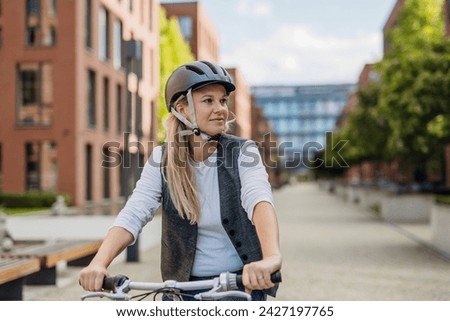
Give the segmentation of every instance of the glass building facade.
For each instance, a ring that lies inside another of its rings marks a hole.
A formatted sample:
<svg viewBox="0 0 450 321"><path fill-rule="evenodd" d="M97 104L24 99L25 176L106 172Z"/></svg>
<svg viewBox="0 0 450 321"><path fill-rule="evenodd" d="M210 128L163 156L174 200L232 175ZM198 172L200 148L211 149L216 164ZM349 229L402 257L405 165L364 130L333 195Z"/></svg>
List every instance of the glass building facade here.
<svg viewBox="0 0 450 321"><path fill-rule="evenodd" d="M306 157L311 158L311 154L325 147L326 132L330 132L334 129L336 121L347 102L349 94L357 88L355 84L340 84L338 85L316 85L294 86L258 86L252 87L252 93L256 100L257 105L263 109L266 117L269 121L278 139L278 148L279 156L285 160L286 168L305 169Z"/></svg>

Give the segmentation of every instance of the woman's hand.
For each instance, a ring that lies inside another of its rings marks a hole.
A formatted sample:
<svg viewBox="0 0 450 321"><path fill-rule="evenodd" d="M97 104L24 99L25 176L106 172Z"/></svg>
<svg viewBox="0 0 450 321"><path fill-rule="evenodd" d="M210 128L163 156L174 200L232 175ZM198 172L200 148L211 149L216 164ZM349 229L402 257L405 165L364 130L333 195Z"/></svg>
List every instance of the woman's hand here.
<svg viewBox="0 0 450 321"><path fill-rule="evenodd" d="M248 264L244 266L242 278L243 284L247 293L251 293L251 291L256 290L268 289L274 286L274 284L271 280L271 274L280 270L281 268L281 256L272 256L262 260L253 262Z"/></svg>
<svg viewBox="0 0 450 321"><path fill-rule="evenodd" d="M79 283L84 290L89 291L101 291L103 283L104 278L108 276L107 268L101 265L91 264L90 265L82 269L79 275Z"/></svg>
<svg viewBox="0 0 450 321"><path fill-rule="evenodd" d="M112 227L108 232L97 253L89 265L81 270L79 276L79 283L85 291L101 291L104 278L108 275L107 268L114 259L116 257L133 241L133 235L126 230L120 227Z"/></svg>

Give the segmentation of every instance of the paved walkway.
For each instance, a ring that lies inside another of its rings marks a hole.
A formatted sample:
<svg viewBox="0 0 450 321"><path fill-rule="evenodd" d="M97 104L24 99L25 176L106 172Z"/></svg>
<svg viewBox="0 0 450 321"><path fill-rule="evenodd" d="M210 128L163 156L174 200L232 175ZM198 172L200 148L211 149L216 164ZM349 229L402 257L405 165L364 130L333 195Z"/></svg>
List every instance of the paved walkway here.
<svg viewBox="0 0 450 321"><path fill-rule="evenodd" d="M450 300L450 261L432 251L424 245L427 237L427 228L422 226L398 227L387 224L356 205L347 203L333 195L321 190L313 182L283 187L275 192L275 201L280 224L281 244L284 258L282 271L283 279L277 299L284 300ZM25 286L24 300L79 300L83 292L77 284L79 268L63 267L59 270L58 286ZM125 263L122 258L110 267L111 274L121 273L129 276L133 279L159 281L159 246L155 244L142 251L140 263Z"/></svg>

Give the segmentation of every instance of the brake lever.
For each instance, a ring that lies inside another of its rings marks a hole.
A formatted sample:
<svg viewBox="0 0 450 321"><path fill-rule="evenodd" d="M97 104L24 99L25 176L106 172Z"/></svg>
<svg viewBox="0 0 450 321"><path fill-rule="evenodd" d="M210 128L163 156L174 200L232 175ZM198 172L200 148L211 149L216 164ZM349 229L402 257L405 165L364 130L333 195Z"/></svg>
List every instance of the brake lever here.
<svg viewBox="0 0 450 321"><path fill-rule="evenodd" d="M213 300L222 299L230 297L234 297L246 299L247 301L251 301L252 299L250 294L240 291L228 291L224 292L215 292L211 293L211 292L200 293L195 295L194 298L198 300Z"/></svg>
<svg viewBox="0 0 450 321"><path fill-rule="evenodd" d="M81 299L83 302L85 299L94 298L103 298L105 297L112 300L119 300L126 301L130 300L129 296L127 294L123 293L115 293L97 292L92 292L94 293L89 293L82 296Z"/></svg>

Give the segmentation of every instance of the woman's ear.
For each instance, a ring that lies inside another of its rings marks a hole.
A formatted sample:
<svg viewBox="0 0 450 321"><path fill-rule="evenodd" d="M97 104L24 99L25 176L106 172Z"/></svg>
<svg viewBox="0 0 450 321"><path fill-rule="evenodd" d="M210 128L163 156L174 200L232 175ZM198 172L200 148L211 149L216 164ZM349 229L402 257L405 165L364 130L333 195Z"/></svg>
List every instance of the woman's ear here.
<svg viewBox="0 0 450 321"><path fill-rule="evenodd" d="M181 101L175 105L175 107L176 111L183 115L183 116L187 117L188 115L188 106Z"/></svg>

